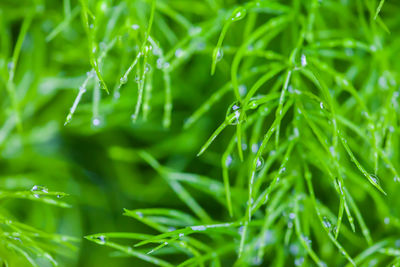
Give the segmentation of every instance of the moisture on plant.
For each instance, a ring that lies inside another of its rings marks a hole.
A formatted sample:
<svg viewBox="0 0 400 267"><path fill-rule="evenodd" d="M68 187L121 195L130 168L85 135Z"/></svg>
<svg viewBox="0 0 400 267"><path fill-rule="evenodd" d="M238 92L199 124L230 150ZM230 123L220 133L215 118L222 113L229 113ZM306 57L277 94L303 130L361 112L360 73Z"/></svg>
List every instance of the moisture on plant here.
<svg viewBox="0 0 400 267"><path fill-rule="evenodd" d="M400 266L400 15L400 2L394 0L48 0L0 0L0 11L0 266L88 266L236 266Z"/></svg>

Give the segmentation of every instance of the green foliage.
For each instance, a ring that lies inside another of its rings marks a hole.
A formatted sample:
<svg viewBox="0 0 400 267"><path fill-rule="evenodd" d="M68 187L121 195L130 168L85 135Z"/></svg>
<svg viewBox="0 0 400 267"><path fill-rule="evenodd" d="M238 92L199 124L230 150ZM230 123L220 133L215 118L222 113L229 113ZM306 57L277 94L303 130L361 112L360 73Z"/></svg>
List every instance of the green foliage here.
<svg viewBox="0 0 400 267"><path fill-rule="evenodd" d="M282 0L278 1L192 0L73 1L5 0L0 3L0 81L2 92L0 119L1 178L0 183L0 259L6 266L108 266L370 266L400 266L400 211L398 207L400 154L399 109L399 2L380 0Z"/></svg>

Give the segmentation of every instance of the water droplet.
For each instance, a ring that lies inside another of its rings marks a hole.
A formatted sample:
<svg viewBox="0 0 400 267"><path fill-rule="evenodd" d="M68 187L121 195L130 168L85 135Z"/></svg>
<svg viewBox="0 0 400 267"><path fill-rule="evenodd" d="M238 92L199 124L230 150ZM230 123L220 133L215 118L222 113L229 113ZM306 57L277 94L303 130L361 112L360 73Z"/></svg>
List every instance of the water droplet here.
<svg viewBox="0 0 400 267"><path fill-rule="evenodd" d="M170 63L169 62L165 62L163 65L163 69L168 69L170 67Z"/></svg>
<svg viewBox="0 0 400 267"><path fill-rule="evenodd" d="M293 134L290 139L292 140L298 138L300 134L299 135L299 131L297 127L296 126L293 130Z"/></svg>
<svg viewBox="0 0 400 267"><path fill-rule="evenodd" d="M295 266L301 266L304 262L304 257L299 257L301 258L296 258L294 262Z"/></svg>
<svg viewBox="0 0 400 267"><path fill-rule="evenodd" d="M120 78L120 84L122 85L126 84L128 80L126 76L124 76Z"/></svg>
<svg viewBox="0 0 400 267"><path fill-rule="evenodd" d="M90 24L89 27L90 28L92 29L94 26L93 24Z"/></svg>
<svg viewBox="0 0 400 267"><path fill-rule="evenodd" d="M330 231L331 231L332 227L332 226L328 218L327 217L323 217L323 223L324 227Z"/></svg>
<svg viewBox="0 0 400 267"><path fill-rule="evenodd" d="M191 27L189 30L189 34L190 36L194 36L200 34L202 32L202 28L198 26L194 26L196 27Z"/></svg>
<svg viewBox="0 0 400 267"><path fill-rule="evenodd" d="M223 52L222 48L219 48L216 53L216 61L219 62L223 57Z"/></svg>
<svg viewBox="0 0 400 267"><path fill-rule="evenodd" d="M138 74L136 75L135 76L135 81L136 83L140 83L141 81L140 75Z"/></svg>
<svg viewBox="0 0 400 267"><path fill-rule="evenodd" d="M264 163L264 159L262 157L258 157L256 161L256 170L259 170L263 167Z"/></svg>
<svg viewBox="0 0 400 267"><path fill-rule="evenodd" d="M286 172L286 167L284 167L279 170L279 175L280 175Z"/></svg>
<svg viewBox="0 0 400 267"><path fill-rule="evenodd" d="M181 238L184 237L184 233L179 233L179 237Z"/></svg>
<svg viewBox="0 0 400 267"><path fill-rule="evenodd" d="M242 226L238 228L238 231L239 235L243 235L242 234L244 230L244 226Z"/></svg>
<svg viewBox="0 0 400 267"><path fill-rule="evenodd" d="M48 189L46 187L42 186L34 185L31 190L32 192L39 191L43 192L44 193L48 193ZM36 198L37 193L35 196ZM38 195L37 198L39 197Z"/></svg>
<svg viewBox="0 0 400 267"><path fill-rule="evenodd" d="M248 103L250 104L248 105L250 109L256 109L258 105L257 105L256 101L252 101Z"/></svg>
<svg viewBox="0 0 400 267"><path fill-rule="evenodd" d="M320 102L320 108L323 109L324 109L324 105L323 102Z"/></svg>
<svg viewBox="0 0 400 267"><path fill-rule="evenodd" d="M385 76L381 76L378 81L379 84L382 89L388 89L388 84L387 80Z"/></svg>
<svg viewBox="0 0 400 267"><path fill-rule="evenodd" d="M245 96L247 92L247 88L246 85L242 84L240 85L239 86L239 92L241 96Z"/></svg>
<svg viewBox="0 0 400 267"><path fill-rule="evenodd" d="M151 65L148 63L146 63L145 67L144 72L147 73L150 71L151 71Z"/></svg>
<svg viewBox="0 0 400 267"><path fill-rule="evenodd" d="M100 125L101 123L101 122L100 118L96 117L92 119L92 125L96 127Z"/></svg>
<svg viewBox="0 0 400 267"><path fill-rule="evenodd" d="M231 18L232 21L237 21L242 19L246 16L247 12L247 10L246 9L242 7L240 7L236 8L232 13Z"/></svg>
<svg viewBox="0 0 400 267"><path fill-rule="evenodd" d="M106 12L108 8L107 3L106 2L102 2L100 6L100 8L102 12Z"/></svg>
<svg viewBox="0 0 400 267"><path fill-rule="evenodd" d="M335 234L336 234L336 233L338 230L337 226L334 226L332 229L332 233Z"/></svg>
<svg viewBox="0 0 400 267"><path fill-rule="evenodd" d="M163 60L160 58L158 58L156 63L157 65L157 67L158 69L162 69L163 67Z"/></svg>
<svg viewBox="0 0 400 267"><path fill-rule="evenodd" d="M254 143L253 145L252 143L251 150L253 153L257 153L258 149L259 149L258 144Z"/></svg>
<svg viewBox="0 0 400 267"><path fill-rule="evenodd" d="M229 167L232 163L233 160L231 155L228 155L225 162L226 167Z"/></svg>
<svg viewBox="0 0 400 267"><path fill-rule="evenodd" d="M310 245L312 243L312 239L311 241L308 236L302 235L302 239L305 240L303 241Z"/></svg>
<svg viewBox="0 0 400 267"><path fill-rule="evenodd" d="M203 41L197 41L197 43L196 47L198 51L203 51L206 47L206 43Z"/></svg>
<svg viewBox="0 0 400 267"><path fill-rule="evenodd" d="M385 217L384 220L384 222L387 226L390 222L390 218L389 217Z"/></svg>
<svg viewBox="0 0 400 267"><path fill-rule="evenodd" d="M38 194L34 194L35 199L36 198L40 198L40 195Z"/></svg>
<svg viewBox="0 0 400 267"><path fill-rule="evenodd" d="M380 185L380 181L378 177L374 174L370 174L369 176L372 182L377 185L379 186Z"/></svg>
<svg viewBox="0 0 400 267"><path fill-rule="evenodd" d="M246 143L242 143L242 150L245 151L247 150L247 144Z"/></svg>
<svg viewBox="0 0 400 267"><path fill-rule="evenodd" d="M13 63L12 61L8 63L7 66L7 67L9 71L14 68L14 61Z"/></svg>
<svg viewBox="0 0 400 267"><path fill-rule="evenodd" d="M235 102L231 104L227 111L226 116L227 118L231 116L232 112L234 115L235 116L231 119L230 124L232 125L236 125L245 121L246 119L246 118L245 114L242 114L241 111L242 110L239 102Z"/></svg>
<svg viewBox="0 0 400 267"><path fill-rule="evenodd" d="M181 48L178 48L175 52L175 56L178 58L182 57L184 52L183 51Z"/></svg>
<svg viewBox="0 0 400 267"><path fill-rule="evenodd" d="M134 30L137 30L141 27L137 24L133 24L132 26L131 24L131 28Z"/></svg>
<svg viewBox="0 0 400 267"><path fill-rule="evenodd" d="M260 113L261 116L265 116L268 115L268 114L270 110L267 106L263 106L263 108L259 109Z"/></svg>
<svg viewBox="0 0 400 267"><path fill-rule="evenodd" d="M102 235L100 236L99 236L95 239L97 239L101 242L98 243L102 244L105 244L106 240L106 237Z"/></svg>
<svg viewBox="0 0 400 267"><path fill-rule="evenodd" d="M143 213L138 211L137 213L136 211L136 215L140 218L143 218Z"/></svg>
<svg viewBox="0 0 400 267"><path fill-rule="evenodd" d="M289 246L289 250L292 255L297 255L299 252L300 251L298 246L296 245L298 244L292 244Z"/></svg>
<svg viewBox="0 0 400 267"><path fill-rule="evenodd" d="M304 68L307 64L307 60L305 55L303 53L301 56L301 64Z"/></svg>
<svg viewBox="0 0 400 267"><path fill-rule="evenodd" d="M158 56L161 54L161 50L159 49L160 48L154 47L153 51L153 55Z"/></svg>
<svg viewBox="0 0 400 267"><path fill-rule="evenodd" d="M145 47L145 51L148 52L152 50L153 49L152 45L146 45Z"/></svg>
<svg viewBox="0 0 400 267"><path fill-rule="evenodd" d="M96 74L95 70L93 68L92 70L87 72L86 74L88 78L91 78L95 76Z"/></svg>
<svg viewBox="0 0 400 267"><path fill-rule="evenodd" d="M206 230L206 227L202 225L198 226L193 226L190 228L194 231L202 231Z"/></svg>
<svg viewBox="0 0 400 267"><path fill-rule="evenodd" d="M292 221L295 217L295 214L294 213L290 213L289 216L289 217Z"/></svg>
<svg viewBox="0 0 400 267"><path fill-rule="evenodd" d="M335 156L335 150L334 146L330 146L329 149L330 152L333 157Z"/></svg>

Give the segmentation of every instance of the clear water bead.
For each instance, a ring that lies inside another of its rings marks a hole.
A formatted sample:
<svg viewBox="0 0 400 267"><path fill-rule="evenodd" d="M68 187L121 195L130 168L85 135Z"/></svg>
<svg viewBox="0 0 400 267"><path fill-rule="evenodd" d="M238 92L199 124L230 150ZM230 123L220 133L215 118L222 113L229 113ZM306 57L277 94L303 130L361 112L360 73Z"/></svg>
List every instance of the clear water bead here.
<svg viewBox="0 0 400 267"><path fill-rule="evenodd" d="M242 7L240 7L236 8L232 13L231 18L232 21L237 21L242 19L246 16L247 12L247 10L246 9Z"/></svg>

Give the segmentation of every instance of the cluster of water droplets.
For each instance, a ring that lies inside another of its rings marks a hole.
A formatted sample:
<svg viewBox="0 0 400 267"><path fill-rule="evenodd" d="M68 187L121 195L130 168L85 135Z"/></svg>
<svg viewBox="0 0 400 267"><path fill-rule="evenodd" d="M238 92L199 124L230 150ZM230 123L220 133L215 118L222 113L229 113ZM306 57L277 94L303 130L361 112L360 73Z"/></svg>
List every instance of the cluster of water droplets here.
<svg viewBox="0 0 400 267"><path fill-rule="evenodd" d="M302 265L304 262L304 257L296 257L294 262L295 266L302 266Z"/></svg>
<svg viewBox="0 0 400 267"><path fill-rule="evenodd" d="M35 198L39 198L44 194L49 194L49 192L48 188L44 186L34 185L31 189L30 191L32 192ZM62 193L56 195L57 198L63 198L64 196L64 194L60 194Z"/></svg>
<svg viewBox="0 0 400 267"><path fill-rule="evenodd" d="M289 213L288 217L288 221L287 226L288 228L292 228L293 226L293 220L294 220L296 216L295 213Z"/></svg>
<svg viewBox="0 0 400 267"><path fill-rule="evenodd" d="M200 225L198 226L193 226L189 227L192 229L190 230L197 231L202 231L206 230L206 226Z"/></svg>
<svg viewBox="0 0 400 267"><path fill-rule="evenodd" d="M243 109L242 108L240 103L238 102L233 102L229 107L226 113L226 117L229 118L233 113L234 115L233 119L230 120L230 124L232 125L236 125L245 121L246 121L246 116L244 113L242 114Z"/></svg>
<svg viewBox="0 0 400 267"><path fill-rule="evenodd" d="M31 190L34 194L33 194L35 198L40 198L40 194L37 193L39 192L47 194L49 192L47 188L43 186L34 185Z"/></svg>
<svg viewBox="0 0 400 267"><path fill-rule="evenodd" d="M165 61L163 58L158 58L156 62L156 65L157 69L168 69L170 67L170 63Z"/></svg>
<svg viewBox="0 0 400 267"><path fill-rule="evenodd" d="M333 226L329 219L328 219L325 215L322 220L323 225L325 229L327 229L330 233L333 230Z"/></svg>
<svg viewBox="0 0 400 267"><path fill-rule="evenodd" d="M304 242L309 246L311 246L312 240L307 236L302 234L301 237Z"/></svg>

